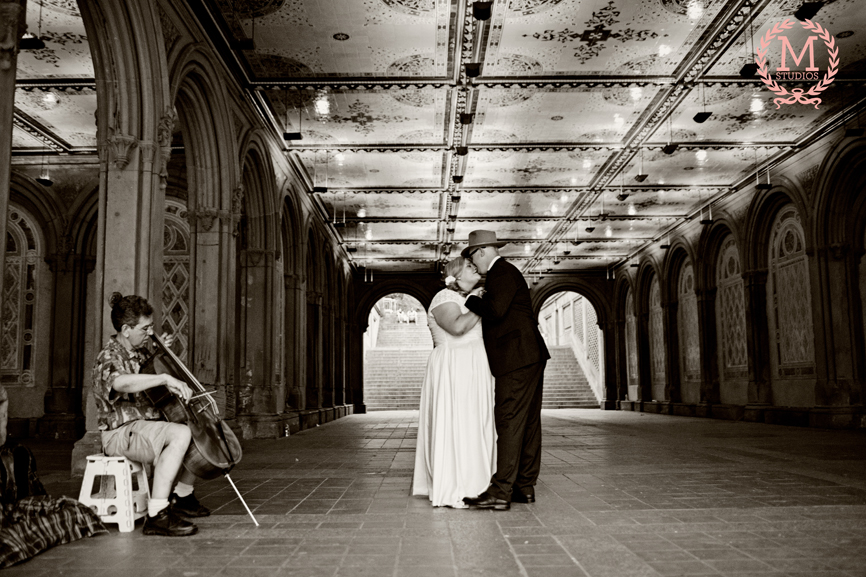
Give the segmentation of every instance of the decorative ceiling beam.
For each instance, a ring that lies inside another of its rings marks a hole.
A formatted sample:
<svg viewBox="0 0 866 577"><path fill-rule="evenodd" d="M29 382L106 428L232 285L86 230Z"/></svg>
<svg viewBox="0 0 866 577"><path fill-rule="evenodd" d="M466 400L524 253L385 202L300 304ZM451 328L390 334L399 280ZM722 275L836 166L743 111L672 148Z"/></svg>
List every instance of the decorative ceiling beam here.
<svg viewBox="0 0 866 577"><path fill-rule="evenodd" d="M73 148L71 144L61 138L25 113L21 111L16 107L13 114L13 127L18 128L41 142L52 151L60 153L68 152Z"/></svg>
<svg viewBox="0 0 866 577"><path fill-rule="evenodd" d="M32 78L28 79L16 79L16 89L27 91L38 89L43 91L54 90L67 91L65 90L81 91L89 89L96 89L96 82L94 78Z"/></svg>

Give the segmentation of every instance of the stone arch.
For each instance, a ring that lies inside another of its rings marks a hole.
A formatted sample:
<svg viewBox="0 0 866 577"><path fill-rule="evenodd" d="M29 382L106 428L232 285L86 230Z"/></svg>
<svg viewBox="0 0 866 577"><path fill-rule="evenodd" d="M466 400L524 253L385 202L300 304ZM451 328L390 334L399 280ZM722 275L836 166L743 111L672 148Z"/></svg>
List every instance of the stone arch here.
<svg viewBox="0 0 866 577"><path fill-rule="evenodd" d="M67 230L68 226L64 208L54 191L39 184L31 178L20 173L12 172L10 183L10 201L26 209L38 224L44 237L43 255L49 258L59 251L66 251L70 241Z"/></svg>
<svg viewBox="0 0 866 577"><path fill-rule="evenodd" d="M187 160L187 174L190 192L189 202L191 210L216 209L228 210L232 208L232 194L238 180L237 144L233 130L224 81L211 57L194 44L186 48L172 70L171 79L172 97L182 129Z"/></svg>
<svg viewBox="0 0 866 577"><path fill-rule="evenodd" d="M866 383L866 289L866 184L866 138L842 139L825 158L816 175L813 198L814 232L817 259L815 263L818 273L813 281L814 301L818 307L816 318L816 358L819 383L827 383L818 387L818 405L849 405L863 403L863 390Z"/></svg>
<svg viewBox="0 0 866 577"><path fill-rule="evenodd" d="M238 279L238 258L235 233L243 202L236 141L233 131L223 75L211 56L198 45L191 45L184 48L172 68L170 76L171 95L174 107L167 116L165 131L171 132L176 118L180 121L180 130L183 137L188 194L187 202L191 237L191 277L195 280L190 295L190 364L198 379L226 391L226 409L229 416L243 409L244 402L252 408L252 396L238 397L251 391L248 376L238 372L239 344L235 338L240 313L237 309ZM227 283L222 279L234 279Z"/></svg>
<svg viewBox="0 0 866 577"><path fill-rule="evenodd" d="M686 376L683 371L683 358L686 353L683 347L692 343L684 343L682 332L683 325L681 321L683 314L681 310L680 285L682 273L686 266L694 266L693 247L683 238L678 238L673 241L665 261L663 278L664 282L661 287L668 304L667 325L667 355L669 391L670 400L674 403L691 401L696 402L693 398L701 386L699 380L692 378L686 385ZM690 301L688 315L694 314ZM688 332L693 332L693 325L688 325ZM688 385L689 390L684 396L684 389Z"/></svg>
<svg viewBox="0 0 866 577"><path fill-rule="evenodd" d="M168 74L157 3L120 3L109 0L79 0L78 5L86 31L95 73L98 105L97 118L100 158L106 162L110 159L103 157L110 149L103 144L111 143L111 161L123 163L129 159L127 155L137 139L156 146L161 117L171 101L167 80Z"/></svg>
<svg viewBox="0 0 866 577"><path fill-rule="evenodd" d="M860 251L864 250L864 230L866 230L866 197L863 193L866 184L866 137L853 140L842 140L825 158L816 175L813 205L815 216L815 242L817 246L830 248L843 247L850 244L854 250Z"/></svg>
<svg viewBox="0 0 866 577"><path fill-rule="evenodd" d="M603 290L611 288L600 283L592 283L592 279L570 278L558 278L543 286L541 290L532 292L533 308L540 324L543 323L542 315L543 309L549 300L562 293L577 293L582 299L566 303L562 308L564 318L570 317L570 322L563 324L571 327L571 333L578 343L572 343L575 358L591 384L595 394L604 407L606 401L613 402L616 398L616 383L613 359L608 359L610 348L607 339L615 340L614 326L610 321L610 296ZM548 332L548 346L552 343Z"/></svg>
<svg viewBox="0 0 866 577"><path fill-rule="evenodd" d="M386 280L376 282L370 290L363 294L355 310L355 320L358 325L360 334L367 330L368 318L373 307L380 299L389 294L396 293L408 294L418 300L427 311L433 297L441 286L434 283L417 283L411 280L390 278Z"/></svg>
<svg viewBox="0 0 866 577"><path fill-rule="evenodd" d="M773 221L780 210L788 204L793 204L801 216L808 207L800 195L795 193L792 189L776 185L772 190L758 192L753 199L746 214L745 223L743 228L745 232L743 246L745 259L743 263L745 271L766 271L769 251L769 236L767 232L768 227ZM811 235L807 235L806 242L806 250L811 251ZM804 220L804 229L809 230L808 224Z"/></svg>

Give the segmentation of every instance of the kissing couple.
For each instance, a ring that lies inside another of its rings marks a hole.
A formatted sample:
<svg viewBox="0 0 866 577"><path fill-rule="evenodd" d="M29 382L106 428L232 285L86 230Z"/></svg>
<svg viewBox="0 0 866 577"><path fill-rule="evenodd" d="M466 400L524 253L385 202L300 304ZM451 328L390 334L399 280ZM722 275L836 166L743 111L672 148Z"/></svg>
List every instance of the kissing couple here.
<svg viewBox="0 0 866 577"><path fill-rule="evenodd" d="M468 245L459 256L447 263L443 271L445 287L434 296L428 311L428 324L434 343L422 388L412 495L427 495L433 506L509 510L512 502L533 503L541 459L541 409L544 368L549 355L532 308L529 287L518 269L499 255L499 249L508 242L498 241L494 231L477 230L470 233ZM483 288L477 286L483 273L487 275Z"/></svg>

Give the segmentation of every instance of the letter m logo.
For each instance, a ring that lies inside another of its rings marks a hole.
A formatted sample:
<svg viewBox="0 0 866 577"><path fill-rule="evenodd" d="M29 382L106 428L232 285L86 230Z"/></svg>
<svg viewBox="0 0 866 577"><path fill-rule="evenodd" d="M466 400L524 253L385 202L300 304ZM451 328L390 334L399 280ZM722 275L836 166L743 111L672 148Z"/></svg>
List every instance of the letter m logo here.
<svg viewBox="0 0 866 577"><path fill-rule="evenodd" d="M787 36L779 35L782 42L781 65L776 71L785 72L791 71L786 65L786 55L789 51L794 61L796 66L799 66L808 48L809 53L809 66L805 71L819 71L819 68L815 67L814 62L814 49L813 42L819 37L815 36L809 36L799 56L797 56Z"/></svg>

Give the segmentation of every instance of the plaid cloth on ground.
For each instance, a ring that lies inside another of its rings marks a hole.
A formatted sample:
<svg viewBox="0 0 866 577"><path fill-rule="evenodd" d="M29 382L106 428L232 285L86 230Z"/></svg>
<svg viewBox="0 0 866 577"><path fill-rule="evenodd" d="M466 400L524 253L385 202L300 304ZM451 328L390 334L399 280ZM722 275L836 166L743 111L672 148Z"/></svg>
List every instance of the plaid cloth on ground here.
<svg viewBox="0 0 866 577"><path fill-rule="evenodd" d="M45 490L36 473L34 457L27 447L5 445L0 448L0 500L2 504L0 523L0 568L5 568L30 558L53 546L68 543L85 537L107 532L97 515L91 510L74 499L64 497L54 498L45 494Z"/></svg>

